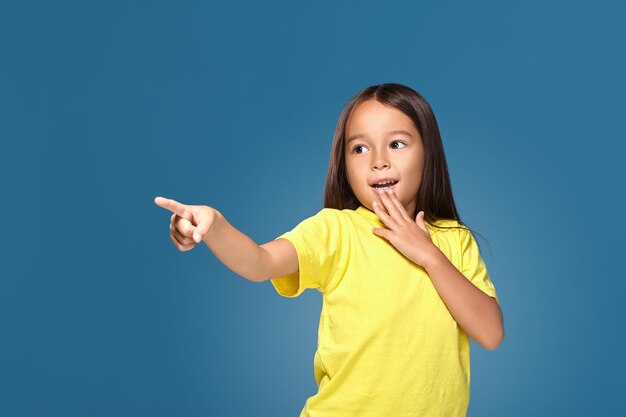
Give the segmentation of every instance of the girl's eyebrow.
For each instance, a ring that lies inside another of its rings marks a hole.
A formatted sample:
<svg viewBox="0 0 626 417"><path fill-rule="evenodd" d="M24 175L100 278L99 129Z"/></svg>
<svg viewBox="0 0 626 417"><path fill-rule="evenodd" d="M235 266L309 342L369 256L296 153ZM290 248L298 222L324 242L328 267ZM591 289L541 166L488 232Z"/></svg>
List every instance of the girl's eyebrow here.
<svg viewBox="0 0 626 417"><path fill-rule="evenodd" d="M389 136L397 134L401 134L406 135L412 138L412 135L408 132L404 130L396 130L392 131L386 132L386 136ZM366 134L358 133L360 134L356 134L349 137L346 143L348 143L356 139L367 137L367 135Z"/></svg>

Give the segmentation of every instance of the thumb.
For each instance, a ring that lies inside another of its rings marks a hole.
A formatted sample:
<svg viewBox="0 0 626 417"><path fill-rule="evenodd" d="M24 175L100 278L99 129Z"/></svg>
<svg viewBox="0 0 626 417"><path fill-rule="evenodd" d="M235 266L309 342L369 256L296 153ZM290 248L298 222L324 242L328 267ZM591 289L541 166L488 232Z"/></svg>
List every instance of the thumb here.
<svg viewBox="0 0 626 417"><path fill-rule="evenodd" d="M194 213L194 216L197 221L197 225L193 234L193 240L197 243L201 242L205 236L208 232L211 226L211 220L205 215L200 211Z"/></svg>
<svg viewBox="0 0 626 417"><path fill-rule="evenodd" d="M203 240L204 235L206 234L206 230L203 229L206 229L202 227L203 225L201 224L196 227L196 229L193 235L193 240L197 243L198 243Z"/></svg>

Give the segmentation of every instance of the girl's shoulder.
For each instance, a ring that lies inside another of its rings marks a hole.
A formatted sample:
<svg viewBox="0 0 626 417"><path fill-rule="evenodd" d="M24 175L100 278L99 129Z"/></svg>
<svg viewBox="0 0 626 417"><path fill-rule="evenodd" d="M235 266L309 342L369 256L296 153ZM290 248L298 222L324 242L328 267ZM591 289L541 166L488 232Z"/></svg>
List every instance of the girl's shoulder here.
<svg viewBox="0 0 626 417"><path fill-rule="evenodd" d="M438 219L432 222L426 222L427 227L433 231L443 232L454 231L467 230L467 227L458 221L454 219Z"/></svg>

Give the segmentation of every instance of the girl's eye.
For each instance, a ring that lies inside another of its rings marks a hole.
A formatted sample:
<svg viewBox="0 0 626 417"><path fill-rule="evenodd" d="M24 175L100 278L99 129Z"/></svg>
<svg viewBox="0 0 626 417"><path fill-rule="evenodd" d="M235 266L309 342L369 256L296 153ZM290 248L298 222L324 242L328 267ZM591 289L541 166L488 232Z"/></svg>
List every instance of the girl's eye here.
<svg viewBox="0 0 626 417"><path fill-rule="evenodd" d="M406 143L399 141L395 141L392 143L402 144L403 146L407 146Z"/></svg>
<svg viewBox="0 0 626 417"><path fill-rule="evenodd" d="M406 143L405 143L401 141L393 141L392 144L399 144L403 145L402 147L398 148L397 147L393 149L400 149L403 147L407 146ZM354 147L352 151L354 153L363 153L356 150L359 148L364 148L364 146L362 145L358 145Z"/></svg>

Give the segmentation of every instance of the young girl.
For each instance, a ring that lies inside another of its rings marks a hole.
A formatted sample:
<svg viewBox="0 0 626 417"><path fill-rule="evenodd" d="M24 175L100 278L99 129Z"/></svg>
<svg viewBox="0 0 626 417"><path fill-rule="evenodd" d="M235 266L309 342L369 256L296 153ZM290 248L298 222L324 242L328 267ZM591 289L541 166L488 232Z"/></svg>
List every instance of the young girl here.
<svg viewBox="0 0 626 417"><path fill-rule="evenodd" d="M366 88L351 99L341 113L335 132L326 183L324 208L274 240L260 246L228 223L222 214L212 207L187 205L157 196L155 203L173 212L170 228L172 242L183 252L203 240L219 260L236 273L254 282L270 280L278 293L286 297L297 297L307 288L314 288L324 294L313 370L319 391L307 400L300 416L348 417L353 416L465 416L469 402L470 382L470 348L468 336L487 349L493 350L501 343L504 333L502 315L494 287L471 231L460 219L454 203L444 152L435 116L426 100L411 88L397 84L382 84Z"/></svg>

